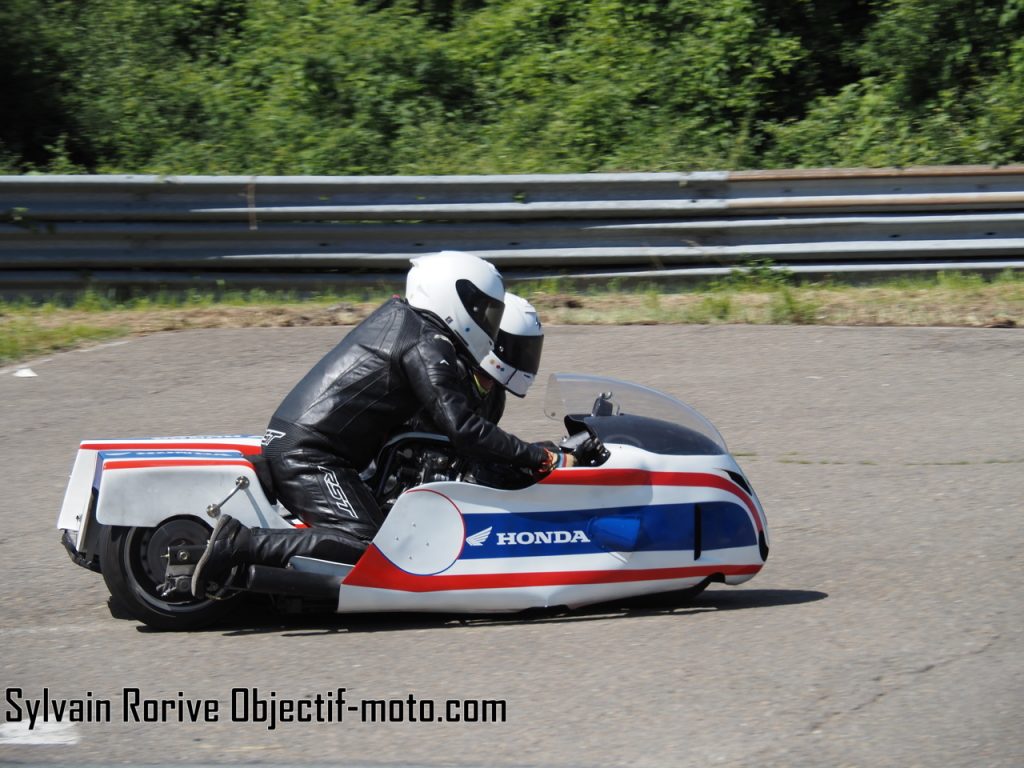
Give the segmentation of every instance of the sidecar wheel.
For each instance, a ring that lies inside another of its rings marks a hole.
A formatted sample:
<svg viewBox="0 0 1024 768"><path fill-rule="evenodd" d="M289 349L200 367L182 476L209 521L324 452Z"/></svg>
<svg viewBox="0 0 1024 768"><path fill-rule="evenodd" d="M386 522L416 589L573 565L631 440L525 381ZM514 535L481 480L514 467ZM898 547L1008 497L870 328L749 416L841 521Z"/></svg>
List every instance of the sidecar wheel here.
<svg viewBox="0 0 1024 768"><path fill-rule="evenodd" d="M100 546L100 560L103 578L114 600L140 621L153 628L163 630L190 630L209 625L224 617L234 606L232 600L197 599L177 594L164 598L157 587L164 581L167 562L165 558L168 546L205 544L211 529L199 521L189 518L173 518L154 528L122 527L106 527Z"/></svg>

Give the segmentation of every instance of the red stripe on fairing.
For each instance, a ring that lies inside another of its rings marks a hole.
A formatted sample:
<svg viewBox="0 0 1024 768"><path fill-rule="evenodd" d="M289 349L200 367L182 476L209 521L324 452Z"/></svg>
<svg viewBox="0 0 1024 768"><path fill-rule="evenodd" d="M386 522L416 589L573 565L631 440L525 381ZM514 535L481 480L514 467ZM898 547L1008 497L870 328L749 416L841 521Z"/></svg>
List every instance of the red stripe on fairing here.
<svg viewBox="0 0 1024 768"><path fill-rule="evenodd" d="M254 445L243 443L208 443L186 442L114 442L112 443L82 443L79 447L83 450L95 450L99 451L110 450L189 450L193 451L212 450L222 451L227 450L239 451L245 455L261 454L261 446L258 442Z"/></svg>
<svg viewBox="0 0 1024 768"><path fill-rule="evenodd" d="M599 584L705 577L718 573L726 575L753 575L761 570L762 565L715 565L649 569L558 571L548 572L419 576L403 571L390 562L375 545L371 545L342 583L346 586L366 587L411 592L431 592L457 590L511 588Z"/></svg>
<svg viewBox="0 0 1024 768"><path fill-rule="evenodd" d="M763 532L763 526L755 505L744 489L731 480L715 474L705 473L654 471L634 469L599 469L574 468L553 471L541 480L542 484L557 485L605 486L660 486L711 487L731 493L739 498L744 502L753 518L758 532Z"/></svg>
<svg viewBox="0 0 1024 768"><path fill-rule="evenodd" d="M180 467L185 466L189 467L204 466L239 466L252 468L251 464L243 459L232 460L228 459L140 459L136 460L113 460L104 462L103 470L122 469Z"/></svg>

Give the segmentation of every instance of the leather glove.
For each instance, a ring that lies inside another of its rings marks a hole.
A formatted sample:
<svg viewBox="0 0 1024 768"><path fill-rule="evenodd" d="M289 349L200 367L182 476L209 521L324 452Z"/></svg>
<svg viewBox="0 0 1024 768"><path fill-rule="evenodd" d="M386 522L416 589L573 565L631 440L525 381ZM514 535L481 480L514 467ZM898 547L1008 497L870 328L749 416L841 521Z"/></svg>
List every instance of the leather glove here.
<svg viewBox="0 0 1024 768"><path fill-rule="evenodd" d="M548 473L558 468L563 468L572 467L576 465L575 457L571 454L556 450L553 451L545 447L547 458L546 462L538 470L543 473Z"/></svg>
<svg viewBox="0 0 1024 768"><path fill-rule="evenodd" d="M576 466L599 466L605 462L610 456L609 452L597 438L589 438L576 448L575 452Z"/></svg>

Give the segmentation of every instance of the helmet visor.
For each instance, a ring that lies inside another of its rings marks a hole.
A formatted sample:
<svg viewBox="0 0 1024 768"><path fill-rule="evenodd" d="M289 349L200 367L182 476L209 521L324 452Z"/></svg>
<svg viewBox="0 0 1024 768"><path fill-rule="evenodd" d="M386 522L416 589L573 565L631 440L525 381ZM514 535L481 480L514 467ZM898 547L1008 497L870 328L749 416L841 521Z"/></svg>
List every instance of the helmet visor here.
<svg viewBox="0 0 1024 768"><path fill-rule="evenodd" d="M493 340L497 335L504 309L504 303L480 290L471 280L461 279L456 282L456 292L473 321Z"/></svg>
<svg viewBox="0 0 1024 768"><path fill-rule="evenodd" d="M494 353L505 365L531 374L536 375L539 369L541 359L544 336L540 335L527 336L511 334L505 331L500 330L496 339Z"/></svg>

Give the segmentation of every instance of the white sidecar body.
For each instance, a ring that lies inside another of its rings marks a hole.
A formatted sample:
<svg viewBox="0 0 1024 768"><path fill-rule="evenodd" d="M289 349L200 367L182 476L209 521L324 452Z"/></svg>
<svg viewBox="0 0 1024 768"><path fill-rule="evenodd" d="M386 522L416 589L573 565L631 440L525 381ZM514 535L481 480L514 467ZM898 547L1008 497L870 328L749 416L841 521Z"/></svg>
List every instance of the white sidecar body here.
<svg viewBox="0 0 1024 768"><path fill-rule="evenodd" d="M468 481L460 476L403 488L366 553L354 565L294 557L288 568L335 580L338 612L396 611L507 612L555 606L571 607L702 586L713 580L736 585L759 573L768 555L767 521L759 500L715 428L690 407L655 391L624 382L563 374L550 382L547 410L553 417L564 411L567 431L598 439L604 450L600 465L559 469L524 487L509 489ZM158 560L177 542L197 545L195 531L207 530L221 511L249 526L289 528L303 525L277 503L259 468L260 438L254 435L83 441L80 445L58 523L73 559L98 571L105 530L169 530L167 537L153 536L163 554L143 538L132 556L149 562L154 586L160 576Z"/></svg>

